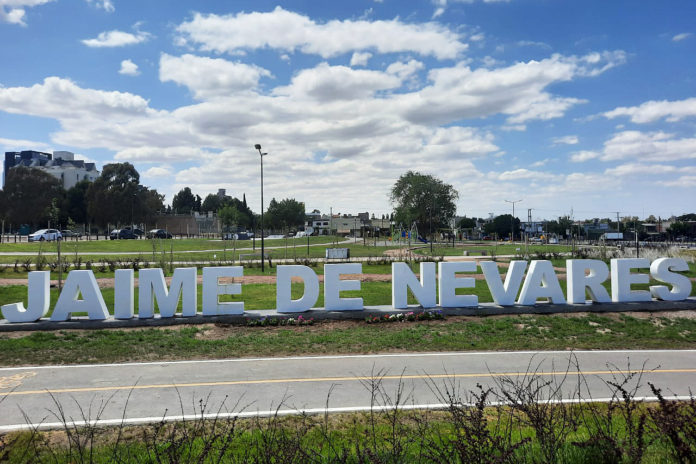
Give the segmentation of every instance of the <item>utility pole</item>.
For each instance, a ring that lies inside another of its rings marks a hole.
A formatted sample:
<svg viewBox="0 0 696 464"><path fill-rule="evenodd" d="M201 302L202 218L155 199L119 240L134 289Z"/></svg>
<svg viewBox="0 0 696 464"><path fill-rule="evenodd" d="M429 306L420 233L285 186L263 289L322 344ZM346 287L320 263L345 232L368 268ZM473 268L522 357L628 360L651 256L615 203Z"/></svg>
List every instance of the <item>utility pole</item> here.
<svg viewBox="0 0 696 464"><path fill-rule="evenodd" d="M522 199L518 200L513 200L515 201L508 200L504 200L504 201L512 204L512 208L511 229L511 239L510 243L514 242L514 226L515 212L514 214L515 208L515 204L522 201Z"/></svg>

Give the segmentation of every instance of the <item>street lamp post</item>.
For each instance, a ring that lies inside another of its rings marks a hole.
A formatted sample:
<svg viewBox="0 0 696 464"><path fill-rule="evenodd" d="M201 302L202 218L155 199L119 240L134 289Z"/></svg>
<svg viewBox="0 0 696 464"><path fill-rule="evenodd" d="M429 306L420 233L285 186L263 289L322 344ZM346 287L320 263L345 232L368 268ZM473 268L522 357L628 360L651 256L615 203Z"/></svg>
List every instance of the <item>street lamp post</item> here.
<svg viewBox="0 0 696 464"><path fill-rule="evenodd" d="M261 144L255 144L255 149L257 149L259 153L260 157L261 179L261 254L262 274L264 271L265 250L264 243L264 212L263 189L263 156L268 154L261 151Z"/></svg>
<svg viewBox="0 0 696 464"><path fill-rule="evenodd" d="M519 200L512 201L508 200L504 200L504 201L512 204L512 208L511 229L511 238L510 242L512 243L514 240L514 213L515 203L521 202L523 200L521 199Z"/></svg>

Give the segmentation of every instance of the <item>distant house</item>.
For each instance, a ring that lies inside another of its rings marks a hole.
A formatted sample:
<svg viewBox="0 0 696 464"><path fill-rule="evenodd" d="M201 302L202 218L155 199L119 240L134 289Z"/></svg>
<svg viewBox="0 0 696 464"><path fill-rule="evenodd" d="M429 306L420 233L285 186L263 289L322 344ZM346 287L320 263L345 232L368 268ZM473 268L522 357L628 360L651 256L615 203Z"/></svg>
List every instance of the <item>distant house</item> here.
<svg viewBox="0 0 696 464"><path fill-rule="evenodd" d="M76 185L79 181L86 180L92 183L101 174L96 168L95 163L86 162L82 160L75 160L73 152L63 151L54 151L53 154L29 150L18 152L5 152L3 183L4 188L7 174L9 170L17 166L22 166L39 169L47 173L60 180L66 190L71 188Z"/></svg>

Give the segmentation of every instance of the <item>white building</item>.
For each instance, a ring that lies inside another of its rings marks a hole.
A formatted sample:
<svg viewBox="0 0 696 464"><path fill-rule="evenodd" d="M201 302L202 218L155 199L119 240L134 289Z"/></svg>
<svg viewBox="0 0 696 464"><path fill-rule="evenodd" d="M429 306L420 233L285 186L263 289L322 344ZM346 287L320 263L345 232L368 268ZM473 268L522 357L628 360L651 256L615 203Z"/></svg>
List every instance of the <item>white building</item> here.
<svg viewBox="0 0 696 464"><path fill-rule="evenodd" d="M86 180L92 183L101 174L96 168L95 163L89 163L82 160L74 160L74 153L66 151L53 151L53 159L47 161L43 163L36 163L37 165L30 166L44 171L58 179L62 182L64 189L68 190L76 185L79 181Z"/></svg>

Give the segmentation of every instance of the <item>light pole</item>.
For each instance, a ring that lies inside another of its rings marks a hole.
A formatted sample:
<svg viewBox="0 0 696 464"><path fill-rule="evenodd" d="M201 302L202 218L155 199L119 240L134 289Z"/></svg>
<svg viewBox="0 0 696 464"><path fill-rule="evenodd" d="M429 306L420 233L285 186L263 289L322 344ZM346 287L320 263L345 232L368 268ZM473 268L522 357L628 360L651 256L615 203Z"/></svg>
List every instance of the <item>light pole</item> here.
<svg viewBox="0 0 696 464"><path fill-rule="evenodd" d="M504 201L512 204L512 209L511 228L511 244L514 240L514 213L515 203L521 202L523 200L521 199L513 201L509 200L504 200Z"/></svg>
<svg viewBox="0 0 696 464"><path fill-rule="evenodd" d="M255 149L257 149L259 153L260 157L261 179L261 252L262 274L264 271L265 250L264 245L264 212L263 189L263 156L268 154L261 152L261 144L255 144Z"/></svg>

